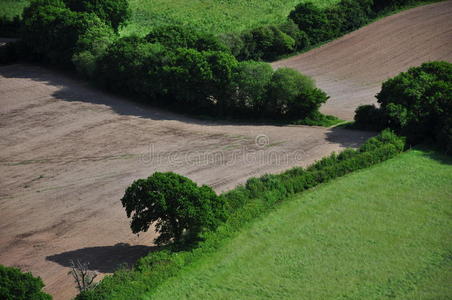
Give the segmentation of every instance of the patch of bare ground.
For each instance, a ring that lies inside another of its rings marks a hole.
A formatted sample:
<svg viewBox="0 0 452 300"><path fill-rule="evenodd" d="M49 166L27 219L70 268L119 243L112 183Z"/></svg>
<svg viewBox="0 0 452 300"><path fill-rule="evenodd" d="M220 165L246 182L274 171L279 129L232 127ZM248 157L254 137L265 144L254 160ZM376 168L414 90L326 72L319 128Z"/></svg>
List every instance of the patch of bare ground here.
<svg viewBox="0 0 452 300"><path fill-rule="evenodd" d="M435 60L442 60L452 62L452 1L445 1L408 10L392 16L384 18L321 47L300 55L273 63L273 67L291 67L316 79L317 85L328 93L331 98L320 110L324 113L334 115L347 120L352 120L356 107L362 104L376 103L375 95L379 92L382 82L413 66L417 66L425 62Z"/></svg>
<svg viewBox="0 0 452 300"><path fill-rule="evenodd" d="M201 121L137 104L102 92L84 83L48 69L36 66L18 64L0 67L0 264L19 267L42 277L46 285L45 289L57 299L69 299L76 294L75 285L68 273L70 259L90 262L90 268L101 273L109 273L122 263L130 265L139 257L152 250L153 231L136 237L131 233L128 220L120 203L125 188L135 179L146 177L156 171L172 171L185 175L198 182L212 186L219 192L232 188L250 177L279 172L294 166L305 166L334 151L357 146L371 135L366 132L299 126L274 126Z"/></svg>

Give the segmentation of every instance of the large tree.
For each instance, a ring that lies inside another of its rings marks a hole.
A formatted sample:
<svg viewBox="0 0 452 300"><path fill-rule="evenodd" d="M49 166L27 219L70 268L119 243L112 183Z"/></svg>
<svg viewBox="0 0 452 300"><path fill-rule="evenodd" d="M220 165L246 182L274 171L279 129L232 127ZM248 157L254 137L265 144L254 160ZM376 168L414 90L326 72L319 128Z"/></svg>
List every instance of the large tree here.
<svg viewBox="0 0 452 300"><path fill-rule="evenodd" d="M134 182L126 191L124 196L121 201L126 210L127 216L132 218L131 227L133 233L146 232L149 228L154 223L156 232L160 233L159 237L154 241L158 244L166 244L172 241L176 243L186 242L190 242L199 237L199 234L205 230L211 230L217 227L219 223L224 217L224 203L222 198L218 197L210 187L206 186L199 186L188 178L182 176L171 172L167 173L156 172L151 176L146 179L140 179Z"/></svg>

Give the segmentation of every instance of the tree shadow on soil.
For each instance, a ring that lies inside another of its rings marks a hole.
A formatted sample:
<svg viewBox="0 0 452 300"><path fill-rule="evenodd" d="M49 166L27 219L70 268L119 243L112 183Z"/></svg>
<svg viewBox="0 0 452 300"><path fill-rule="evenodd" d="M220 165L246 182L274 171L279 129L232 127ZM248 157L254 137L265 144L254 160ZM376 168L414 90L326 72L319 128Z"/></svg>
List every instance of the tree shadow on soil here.
<svg viewBox="0 0 452 300"><path fill-rule="evenodd" d="M46 257L46 260L54 262L66 267L71 267L71 260L75 262L78 260L83 263L89 263L88 270L97 271L104 273L112 273L117 269L123 266L130 267L134 265L138 259L146 255L150 252L158 249L158 247L153 247L141 245L136 245L132 246L126 243L119 243L113 246L107 246L89 247L65 252Z"/></svg>
<svg viewBox="0 0 452 300"><path fill-rule="evenodd" d="M121 115L138 117L151 120L168 120L179 121L185 123L206 126L224 126L228 125L237 126L278 126L283 127L288 125L281 124L252 122L233 120L198 119L193 117L168 111L168 110L142 103L132 97L127 98L110 93L102 90L77 77L75 73L71 72L67 72L37 65L27 64L14 64L0 67L0 75L9 78L25 78L60 88L51 95L57 99L70 102L81 102L104 106ZM372 132L355 130L337 127L331 128L317 127L319 130L319 135L322 128L326 131L326 140L331 143L339 144L343 147L357 147L367 139L377 133ZM289 125L291 126L315 128L315 126Z"/></svg>

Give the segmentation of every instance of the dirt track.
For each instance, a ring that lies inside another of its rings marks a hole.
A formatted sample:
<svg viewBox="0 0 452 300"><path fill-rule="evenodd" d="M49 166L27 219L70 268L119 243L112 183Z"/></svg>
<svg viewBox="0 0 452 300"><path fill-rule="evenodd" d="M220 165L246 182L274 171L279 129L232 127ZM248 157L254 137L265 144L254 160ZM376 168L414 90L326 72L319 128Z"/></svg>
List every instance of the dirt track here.
<svg viewBox="0 0 452 300"><path fill-rule="evenodd" d="M133 180L148 176L155 171L174 171L188 176L197 182L211 185L218 191L225 190L245 181L247 177L281 171L295 165L306 165L342 147L356 146L369 137L368 133L326 128L235 125L197 121L163 111L142 107L90 88L83 83L41 67L26 65L0 66L0 263L17 266L41 276L45 281L47 290L59 299L68 299L75 294L74 284L67 274L69 259L79 259L90 262L92 269L102 272L112 272L117 265L124 262L132 264L134 260L151 249L153 232L137 237L131 234L125 213L119 201L125 189Z"/></svg>
<svg viewBox="0 0 452 300"><path fill-rule="evenodd" d="M361 104L376 103L375 95L379 92L382 82L413 66L417 66L427 61L436 60L443 60L452 62L452 1L447 1L408 10L396 15L390 16L307 53L274 63L273 67L280 67L285 66L293 68L316 79L317 85L328 93L331 98L320 110L325 113L335 115L347 120L352 120L355 108Z"/></svg>

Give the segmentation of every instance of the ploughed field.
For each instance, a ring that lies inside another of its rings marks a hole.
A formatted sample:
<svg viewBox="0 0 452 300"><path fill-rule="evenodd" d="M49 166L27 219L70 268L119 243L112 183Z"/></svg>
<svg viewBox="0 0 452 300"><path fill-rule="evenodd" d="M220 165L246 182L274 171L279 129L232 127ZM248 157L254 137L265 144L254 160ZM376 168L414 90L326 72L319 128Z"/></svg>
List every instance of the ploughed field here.
<svg viewBox="0 0 452 300"><path fill-rule="evenodd" d="M418 66L427 61L440 60L452 62L452 1L445 1L408 10L382 19L323 46L303 54L273 63L273 67L291 67L316 79L317 86L327 92L331 98L329 102L320 109L324 113L334 115L346 120L352 120L354 115L354 109L361 104L370 104L376 102L375 95L379 92L382 82L414 66Z"/></svg>
<svg viewBox="0 0 452 300"><path fill-rule="evenodd" d="M110 274L121 263L133 264L134 260L152 249L153 232L137 236L132 234L120 200L126 188L135 179L146 177L157 171L174 171L203 184L208 184L220 191L236 186L250 177L279 172L297 165L305 166L334 151L359 145L372 134L365 132L302 126L279 126L236 124L201 121L136 104L130 101L106 94L66 75L37 66L18 64L0 67L0 226L0 264L17 266L42 277L48 291L58 299L67 299L75 295L75 283L67 273L70 259L90 262L91 269Z"/></svg>
<svg viewBox="0 0 452 300"><path fill-rule="evenodd" d="M209 184L219 191L231 188L253 176L279 172L294 166L305 166L326 155L344 148L357 146L369 137L371 133L315 127L256 125L201 121L136 104L131 101L107 94L60 73L36 66L18 64L0 67L0 221L0 263L31 271L44 279L46 290L59 299L67 299L76 294L72 278L67 275L70 258L92 263L90 268L104 274L112 272L120 264L129 264L152 249L153 232L137 236L131 234L125 213L119 201L125 189L133 180L148 176L155 171L174 171L203 184ZM322 108L323 112L351 120L357 104L374 102L373 96L385 79L427 60L452 60L452 20L452 0L414 9L379 21L320 48L293 58L274 63L275 67L288 65L314 77L320 87L330 94L331 100Z"/></svg>

